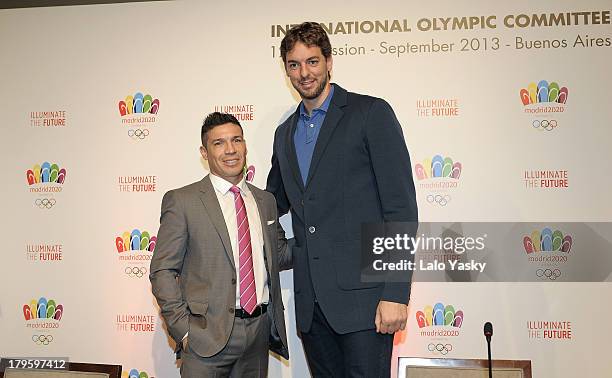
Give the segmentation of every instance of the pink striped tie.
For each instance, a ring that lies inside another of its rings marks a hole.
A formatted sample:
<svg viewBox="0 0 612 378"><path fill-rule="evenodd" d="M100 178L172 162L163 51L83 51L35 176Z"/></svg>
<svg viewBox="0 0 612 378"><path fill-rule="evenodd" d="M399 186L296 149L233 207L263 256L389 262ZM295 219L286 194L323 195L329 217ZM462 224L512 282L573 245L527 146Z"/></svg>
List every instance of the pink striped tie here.
<svg viewBox="0 0 612 378"><path fill-rule="evenodd" d="M245 204L241 195L239 187L233 186L229 190L234 194L238 231L239 266L240 290L240 305L247 313L252 314L256 307L257 303L256 289L254 275L252 256L252 250L248 219Z"/></svg>

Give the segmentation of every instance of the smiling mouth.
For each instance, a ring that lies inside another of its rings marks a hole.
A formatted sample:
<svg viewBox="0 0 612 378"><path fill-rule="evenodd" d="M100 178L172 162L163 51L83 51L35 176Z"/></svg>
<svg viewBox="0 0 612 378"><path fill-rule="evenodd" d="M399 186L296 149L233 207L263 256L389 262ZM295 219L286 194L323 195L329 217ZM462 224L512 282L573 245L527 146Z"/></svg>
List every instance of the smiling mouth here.
<svg viewBox="0 0 612 378"><path fill-rule="evenodd" d="M224 163L226 165L233 166L239 164L240 159L231 159L229 160L225 160Z"/></svg>
<svg viewBox="0 0 612 378"><path fill-rule="evenodd" d="M313 85L314 85L315 81L314 80L310 80L308 81L301 81L300 84L302 87L309 87Z"/></svg>

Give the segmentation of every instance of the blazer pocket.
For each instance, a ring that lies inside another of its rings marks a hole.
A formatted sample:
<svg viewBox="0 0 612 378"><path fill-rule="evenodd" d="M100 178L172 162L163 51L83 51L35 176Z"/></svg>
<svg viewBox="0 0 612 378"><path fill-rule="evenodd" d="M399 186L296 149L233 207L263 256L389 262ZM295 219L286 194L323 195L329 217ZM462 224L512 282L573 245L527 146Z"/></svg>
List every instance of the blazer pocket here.
<svg viewBox="0 0 612 378"><path fill-rule="evenodd" d="M361 249L360 240L343 242L334 244L334 265L336 273L336 279L339 288L345 290L356 290L374 288L381 286L382 282L363 282L361 276Z"/></svg>
<svg viewBox="0 0 612 378"><path fill-rule="evenodd" d="M207 325L206 317L205 316L207 312L208 308L208 303L194 302L189 301L187 304L189 308L190 313L189 320L189 325L190 331L194 327L204 329L206 329Z"/></svg>
<svg viewBox="0 0 612 378"><path fill-rule="evenodd" d="M187 304L190 311L192 315L197 316L202 316L206 315L208 308L208 302L204 303L198 302L188 301Z"/></svg>

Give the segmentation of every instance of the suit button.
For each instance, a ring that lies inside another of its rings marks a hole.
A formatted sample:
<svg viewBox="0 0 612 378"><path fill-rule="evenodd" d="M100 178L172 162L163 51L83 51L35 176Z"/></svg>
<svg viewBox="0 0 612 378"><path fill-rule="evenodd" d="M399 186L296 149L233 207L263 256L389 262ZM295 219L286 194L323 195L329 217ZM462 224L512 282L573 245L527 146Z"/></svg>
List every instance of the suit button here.
<svg viewBox="0 0 612 378"><path fill-rule="evenodd" d="M236 283L236 279L234 278L232 278L231 282L234 286Z"/></svg>
<svg viewBox="0 0 612 378"><path fill-rule="evenodd" d="M232 313L232 315L235 311L235 309L233 308L229 308L229 313Z"/></svg>
<svg viewBox="0 0 612 378"><path fill-rule="evenodd" d="M308 229L308 230L310 234L314 234L316 230L317 229L313 226L310 226Z"/></svg>

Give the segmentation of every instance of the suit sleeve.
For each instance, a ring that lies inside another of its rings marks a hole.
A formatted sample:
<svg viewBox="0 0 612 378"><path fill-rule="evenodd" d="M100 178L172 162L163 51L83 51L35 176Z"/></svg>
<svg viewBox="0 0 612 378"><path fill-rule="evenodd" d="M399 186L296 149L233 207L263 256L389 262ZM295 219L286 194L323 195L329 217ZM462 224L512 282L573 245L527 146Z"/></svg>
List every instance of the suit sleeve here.
<svg viewBox="0 0 612 378"><path fill-rule="evenodd" d="M382 99L376 99L371 106L366 123L365 130L371 163L375 178L385 222L414 222L414 231L418 220L418 212L410 159L401 127L390 105ZM398 279L389 279L385 284L382 295L381 300L407 304L410 294L410 283L412 276L412 271L405 273L400 282L390 282ZM412 253L409 257L414 260Z"/></svg>
<svg viewBox="0 0 612 378"><path fill-rule="evenodd" d="M274 196L267 193L270 197L270 201L272 202L273 212L275 218L277 245L277 253L279 264L279 270L288 270L293 268L292 255L292 251L291 249L294 244L294 238L287 240L284 229L280 223L278 215L276 202Z"/></svg>
<svg viewBox="0 0 612 378"><path fill-rule="evenodd" d="M285 236L285 232L277 217L277 234L278 244L279 266L280 271L293 269L293 263L292 248L295 244L295 239L293 238L287 240Z"/></svg>
<svg viewBox="0 0 612 378"><path fill-rule="evenodd" d="M163 196L161 211L160 226L157 237L157 244L151 261L149 277L152 285L152 290L172 338L179 344L189 329L187 305L183 299L177 277L180 275L185 255L188 236L187 223L175 191L169 191Z"/></svg>
<svg viewBox="0 0 612 378"><path fill-rule="evenodd" d="M282 179L278 158L277 153L277 144L279 141L280 126L276 131L273 146L273 152L271 162L271 168L267 178L266 190L275 196L278 212L278 218L288 213L290 209L290 205Z"/></svg>
<svg viewBox="0 0 612 378"><path fill-rule="evenodd" d="M271 168L267 178L266 191L272 194L274 197L277 209L277 231L279 263L280 270L287 270L293 268L292 255L292 248L295 243L294 238L286 239L284 230L279 222L279 218L289 212L291 207L287 196L281 175L276 146L279 141L280 126L275 133L273 148L273 153L271 161Z"/></svg>

